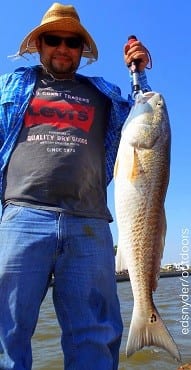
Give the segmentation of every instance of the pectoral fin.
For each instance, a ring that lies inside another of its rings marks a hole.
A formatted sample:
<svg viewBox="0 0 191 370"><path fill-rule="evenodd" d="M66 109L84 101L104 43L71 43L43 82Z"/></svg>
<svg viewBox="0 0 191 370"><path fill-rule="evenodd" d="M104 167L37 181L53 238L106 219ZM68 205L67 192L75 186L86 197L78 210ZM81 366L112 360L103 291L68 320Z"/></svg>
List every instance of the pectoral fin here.
<svg viewBox="0 0 191 370"><path fill-rule="evenodd" d="M122 154L122 152L121 151L120 156L117 156L117 158L115 162L114 171L114 178L115 180L117 176L121 174L127 177L128 181L133 182L137 180L138 176L140 176L143 172L143 170L136 149L132 146L131 146L127 149L126 147L126 151Z"/></svg>
<svg viewBox="0 0 191 370"><path fill-rule="evenodd" d="M128 180L132 182L136 181L138 178L140 176L144 174L144 172L139 159L138 154L135 148L132 148L132 152L130 158L131 165L129 166L130 170L128 174Z"/></svg>

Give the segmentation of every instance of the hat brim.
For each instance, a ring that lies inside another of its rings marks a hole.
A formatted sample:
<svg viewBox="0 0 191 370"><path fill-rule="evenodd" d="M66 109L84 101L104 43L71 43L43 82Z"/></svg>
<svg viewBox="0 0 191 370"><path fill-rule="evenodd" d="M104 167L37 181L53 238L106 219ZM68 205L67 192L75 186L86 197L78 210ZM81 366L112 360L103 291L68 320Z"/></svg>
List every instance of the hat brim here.
<svg viewBox="0 0 191 370"><path fill-rule="evenodd" d="M63 31L76 33L82 37L84 41L84 48L82 53L82 57L98 59L98 51L95 42L85 28L76 20L69 17L65 17L64 20L47 22L35 28L25 37L20 46L19 51L19 55L23 55L25 53L33 53L38 52L36 45L36 41L41 34L45 32L56 31Z"/></svg>

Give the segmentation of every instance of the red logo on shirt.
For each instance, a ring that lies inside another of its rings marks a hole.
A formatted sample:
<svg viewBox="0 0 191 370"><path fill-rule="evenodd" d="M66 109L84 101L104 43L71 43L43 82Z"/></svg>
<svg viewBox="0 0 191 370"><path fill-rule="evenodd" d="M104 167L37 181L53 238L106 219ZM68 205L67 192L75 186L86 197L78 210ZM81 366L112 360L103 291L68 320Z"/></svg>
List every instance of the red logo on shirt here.
<svg viewBox="0 0 191 370"><path fill-rule="evenodd" d="M41 99L34 98L29 106L25 115L25 127L31 127L37 125L46 124L62 129L70 127L74 127L79 128L89 133L89 131L93 122L95 108L91 106L82 105L77 103L70 103L63 101L48 101Z"/></svg>

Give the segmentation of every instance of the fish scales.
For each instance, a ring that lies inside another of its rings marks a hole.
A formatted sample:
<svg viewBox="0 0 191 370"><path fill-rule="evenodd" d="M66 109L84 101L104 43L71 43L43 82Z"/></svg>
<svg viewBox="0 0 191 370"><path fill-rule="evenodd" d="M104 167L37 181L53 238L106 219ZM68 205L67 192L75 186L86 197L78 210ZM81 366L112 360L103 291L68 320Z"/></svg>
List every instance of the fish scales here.
<svg viewBox="0 0 191 370"><path fill-rule="evenodd" d="M145 346L155 345L164 349L180 362L180 354L176 345L164 324L154 304L152 293L156 290L165 241L166 227L166 222L164 204L169 181L171 136L169 118L164 98L160 94L150 91L137 99L123 127L114 170L115 205L118 230L118 245L116 259L116 272L128 270L130 278L134 300L134 305L126 349L127 357Z"/></svg>

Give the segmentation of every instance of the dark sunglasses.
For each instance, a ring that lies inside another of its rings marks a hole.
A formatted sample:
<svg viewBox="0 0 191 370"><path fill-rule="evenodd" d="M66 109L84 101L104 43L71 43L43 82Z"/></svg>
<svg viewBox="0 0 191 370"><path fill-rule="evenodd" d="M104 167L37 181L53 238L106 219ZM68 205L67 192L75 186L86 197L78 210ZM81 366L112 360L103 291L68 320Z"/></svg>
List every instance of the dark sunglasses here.
<svg viewBox="0 0 191 370"><path fill-rule="evenodd" d="M82 46L83 42L81 37L76 37L78 36L73 37L73 36L66 37L62 37L54 35L50 35L48 34L42 36L47 46L56 47L60 46L63 40L65 43L65 44L68 48L75 49L76 49Z"/></svg>

